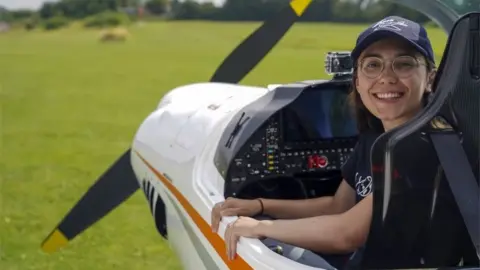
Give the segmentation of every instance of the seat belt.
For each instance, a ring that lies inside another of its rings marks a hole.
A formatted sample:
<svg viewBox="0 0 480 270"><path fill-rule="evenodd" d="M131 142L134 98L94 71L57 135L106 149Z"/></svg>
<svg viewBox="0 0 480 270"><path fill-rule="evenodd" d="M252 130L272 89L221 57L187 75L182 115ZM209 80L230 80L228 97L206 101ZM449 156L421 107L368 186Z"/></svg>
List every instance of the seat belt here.
<svg viewBox="0 0 480 270"><path fill-rule="evenodd" d="M476 249L477 256L480 260L480 198L480 189L473 172L457 134L453 132L443 132L435 133L430 134L434 146L450 187L451 189L472 241Z"/></svg>

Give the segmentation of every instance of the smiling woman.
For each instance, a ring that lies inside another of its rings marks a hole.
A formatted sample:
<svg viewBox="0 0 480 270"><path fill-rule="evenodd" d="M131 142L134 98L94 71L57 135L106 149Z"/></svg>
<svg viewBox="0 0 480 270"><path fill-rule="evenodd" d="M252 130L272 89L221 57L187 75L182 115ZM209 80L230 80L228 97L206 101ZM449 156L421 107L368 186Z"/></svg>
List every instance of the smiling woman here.
<svg viewBox="0 0 480 270"><path fill-rule="evenodd" d="M356 113L360 134L356 147L342 169L343 180L335 195L296 202L280 200L261 199L264 214L285 218L285 220L258 220L248 217L242 217L229 225L225 233L225 238L229 257L233 258L236 251L236 242L241 237L266 238L312 251L322 257L301 255L295 259L309 265L326 269L342 268L346 265L357 265L362 259L362 254L369 230L372 213L372 179L370 167L370 152L375 139L382 133L406 122L421 110L430 91L434 76L435 61L431 43L425 29L419 24L401 17L391 16L373 24L360 34L352 54L354 73L351 96ZM218 221L222 215L242 215L237 211L259 207L257 202L229 198L226 203L217 205L212 211L213 229L217 231ZM449 264L455 264L458 258L445 258Z"/></svg>
<svg viewBox="0 0 480 270"><path fill-rule="evenodd" d="M360 132L369 130L377 132L386 131L407 121L421 110L428 98L435 74L435 62L433 50L426 31L417 24L410 21L399 21L399 17L390 17L374 25L372 29L366 31L359 37L357 46L351 55L355 62L354 73L351 96L356 112L358 127ZM416 33L421 33L417 38Z"/></svg>

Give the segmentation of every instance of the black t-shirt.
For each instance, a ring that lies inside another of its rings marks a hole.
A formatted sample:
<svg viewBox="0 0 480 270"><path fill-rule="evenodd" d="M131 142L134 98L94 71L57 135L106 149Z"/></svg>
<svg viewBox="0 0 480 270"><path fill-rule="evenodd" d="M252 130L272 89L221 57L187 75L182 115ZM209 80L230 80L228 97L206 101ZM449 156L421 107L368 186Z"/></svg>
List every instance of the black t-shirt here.
<svg viewBox="0 0 480 270"><path fill-rule="evenodd" d="M342 175L345 180L356 192L356 204L373 192L373 182L371 170L370 154L372 146L380 134L369 132L360 135L354 150L342 167ZM349 257L348 267L356 268L360 265L363 255L365 246L362 246Z"/></svg>
<svg viewBox="0 0 480 270"><path fill-rule="evenodd" d="M346 181L356 192L356 204L372 192L373 188L373 184L371 171L370 156L371 149L373 144L380 134L371 132L360 135L354 150L346 162L342 167L342 176Z"/></svg>
<svg viewBox="0 0 480 270"><path fill-rule="evenodd" d="M371 149L375 141L380 134L371 132L360 135L354 150L348 159L342 167L342 175L345 180L356 192L356 204L373 192L373 183L370 158ZM406 167L399 168L399 172L414 172L414 174L410 173L407 178L418 187L423 187L425 190L425 178L427 175L422 174L421 168L421 164L415 162L408 163ZM359 267L364 256L365 245L353 253L347 265L352 268ZM443 258L436 258L433 254L436 263L443 265L455 265L458 261L461 254L453 253L441 257ZM470 265L478 265L478 261L474 254L468 254L471 258ZM451 232L457 237L468 241L468 235L462 235L456 232ZM415 188L411 188L410 194L414 192ZM463 244L466 248L471 243ZM420 159L425 157L420 155ZM398 263L401 265L404 261ZM421 239L419 243L423 243Z"/></svg>

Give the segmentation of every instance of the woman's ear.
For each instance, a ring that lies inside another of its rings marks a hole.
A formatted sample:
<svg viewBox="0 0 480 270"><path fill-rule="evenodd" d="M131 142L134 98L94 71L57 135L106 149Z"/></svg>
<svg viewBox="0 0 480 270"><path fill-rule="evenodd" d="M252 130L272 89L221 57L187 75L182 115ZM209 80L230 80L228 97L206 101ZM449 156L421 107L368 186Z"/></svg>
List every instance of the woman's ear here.
<svg viewBox="0 0 480 270"><path fill-rule="evenodd" d="M436 70L432 70L429 74L428 77L427 86L426 88L427 92L431 92L433 91L432 86L433 88L433 84L435 80L436 74Z"/></svg>
<svg viewBox="0 0 480 270"><path fill-rule="evenodd" d="M354 74L353 78L356 91L358 91L359 86L359 82L357 74L354 73Z"/></svg>

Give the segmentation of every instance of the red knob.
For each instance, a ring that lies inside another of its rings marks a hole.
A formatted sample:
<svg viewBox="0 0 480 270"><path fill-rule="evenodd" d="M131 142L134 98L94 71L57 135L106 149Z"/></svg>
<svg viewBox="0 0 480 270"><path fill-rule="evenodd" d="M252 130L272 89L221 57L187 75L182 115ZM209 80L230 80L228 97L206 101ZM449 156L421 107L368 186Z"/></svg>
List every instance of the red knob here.
<svg viewBox="0 0 480 270"><path fill-rule="evenodd" d="M328 165L328 161L327 157L323 156L317 156L316 159L316 163L318 167L323 168L327 166Z"/></svg>

